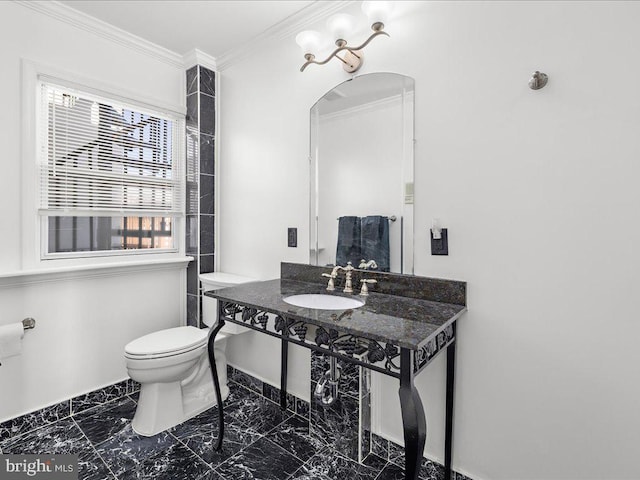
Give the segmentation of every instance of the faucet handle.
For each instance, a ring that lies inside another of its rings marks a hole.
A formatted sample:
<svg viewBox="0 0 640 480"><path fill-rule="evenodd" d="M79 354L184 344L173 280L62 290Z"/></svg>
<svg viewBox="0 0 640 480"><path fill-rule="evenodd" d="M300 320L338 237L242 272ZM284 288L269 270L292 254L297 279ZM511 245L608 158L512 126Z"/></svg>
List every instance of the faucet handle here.
<svg viewBox="0 0 640 480"><path fill-rule="evenodd" d="M360 293L361 296L366 296L369 294L368 291L368 284L373 284L377 283L377 280L373 279L361 279L360 281L362 285Z"/></svg>
<svg viewBox="0 0 640 480"><path fill-rule="evenodd" d="M335 289L334 278L336 278L335 274L322 273L323 278L324 277L328 277L329 279L326 290L329 291L334 291Z"/></svg>

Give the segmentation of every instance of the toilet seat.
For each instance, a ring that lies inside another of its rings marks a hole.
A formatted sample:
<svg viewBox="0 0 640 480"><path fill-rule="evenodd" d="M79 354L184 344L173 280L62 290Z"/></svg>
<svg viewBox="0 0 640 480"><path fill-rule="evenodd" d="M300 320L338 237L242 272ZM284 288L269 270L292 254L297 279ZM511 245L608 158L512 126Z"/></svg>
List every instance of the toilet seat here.
<svg viewBox="0 0 640 480"><path fill-rule="evenodd" d="M171 328L151 333L132 341L125 346L125 357L139 359L148 359L168 357L183 354L205 346L208 338L209 329L199 329L191 326Z"/></svg>

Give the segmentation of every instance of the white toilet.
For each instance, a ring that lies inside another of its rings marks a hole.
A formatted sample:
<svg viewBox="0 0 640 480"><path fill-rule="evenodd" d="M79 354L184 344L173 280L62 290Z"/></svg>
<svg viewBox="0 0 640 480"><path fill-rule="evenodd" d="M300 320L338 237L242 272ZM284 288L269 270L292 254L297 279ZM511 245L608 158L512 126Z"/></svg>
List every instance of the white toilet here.
<svg viewBox="0 0 640 480"><path fill-rule="evenodd" d="M158 331L133 340L125 346L125 361L130 378L141 384L139 400L132 424L133 431L144 436L151 436L179 424L217 404L207 352L207 342L209 330L188 326L182 326ZM227 383L227 366L225 352L227 337L248 331L243 327L228 323L216 335L214 353L223 401L227 398L229 391ZM217 289L254 281L250 278L218 272L199 275L203 291ZM217 323L217 301L211 297L202 296L202 319L209 328Z"/></svg>

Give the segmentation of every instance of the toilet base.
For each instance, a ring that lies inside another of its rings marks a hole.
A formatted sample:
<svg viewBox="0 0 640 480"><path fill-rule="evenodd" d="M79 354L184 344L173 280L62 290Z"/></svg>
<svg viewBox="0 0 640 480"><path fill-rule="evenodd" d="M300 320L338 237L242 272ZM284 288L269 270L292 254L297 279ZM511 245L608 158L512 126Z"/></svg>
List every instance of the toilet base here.
<svg viewBox="0 0 640 480"><path fill-rule="evenodd" d="M172 382L170 383L164 383L142 384L135 414L132 423L133 430L140 435L145 436L152 436L157 434L180 423L183 416L182 403L182 398L180 382Z"/></svg>
<svg viewBox="0 0 640 480"><path fill-rule="evenodd" d="M180 424L218 404L214 390L212 376L207 357L201 359L193 374L181 382L180 381L163 383L142 383L137 408L131 424L135 433L144 436L152 436ZM226 372L226 363L223 352L215 351L218 367L221 388L222 401L226 400L229 394Z"/></svg>
<svg viewBox="0 0 640 480"><path fill-rule="evenodd" d="M137 408L131 424L135 433L144 436L152 436L182 423L196 416L217 404L214 394L206 399L192 399L192 401L183 403L179 381L172 384L164 383L141 385L140 395ZM229 387L223 384L221 391L223 402L229 396Z"/></svg>

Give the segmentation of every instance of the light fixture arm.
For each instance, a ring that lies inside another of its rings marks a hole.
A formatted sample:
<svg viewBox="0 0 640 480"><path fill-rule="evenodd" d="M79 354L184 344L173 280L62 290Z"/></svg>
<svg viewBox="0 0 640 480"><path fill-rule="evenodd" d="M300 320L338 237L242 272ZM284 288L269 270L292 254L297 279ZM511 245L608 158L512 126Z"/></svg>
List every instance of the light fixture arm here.
<svg viewBox="0 0 640 480"><path fill-rule="evenodd" d="M380 35L390 36L388 33L380 29L375 31L369 37L366 41L359 46L355 47L351 47L346 45L339 47L332 52L325 60L321 61L317 61L312 57L308 58L308 60L304 63L300 69L302 73L308 65L312 64L323 65L327 63L334 57L340 59L343 63L347 64L349 63L337 55L339 52L346 50L352 54L359 59L362 57L355 53L364 48L376 37Z"/></svg>

